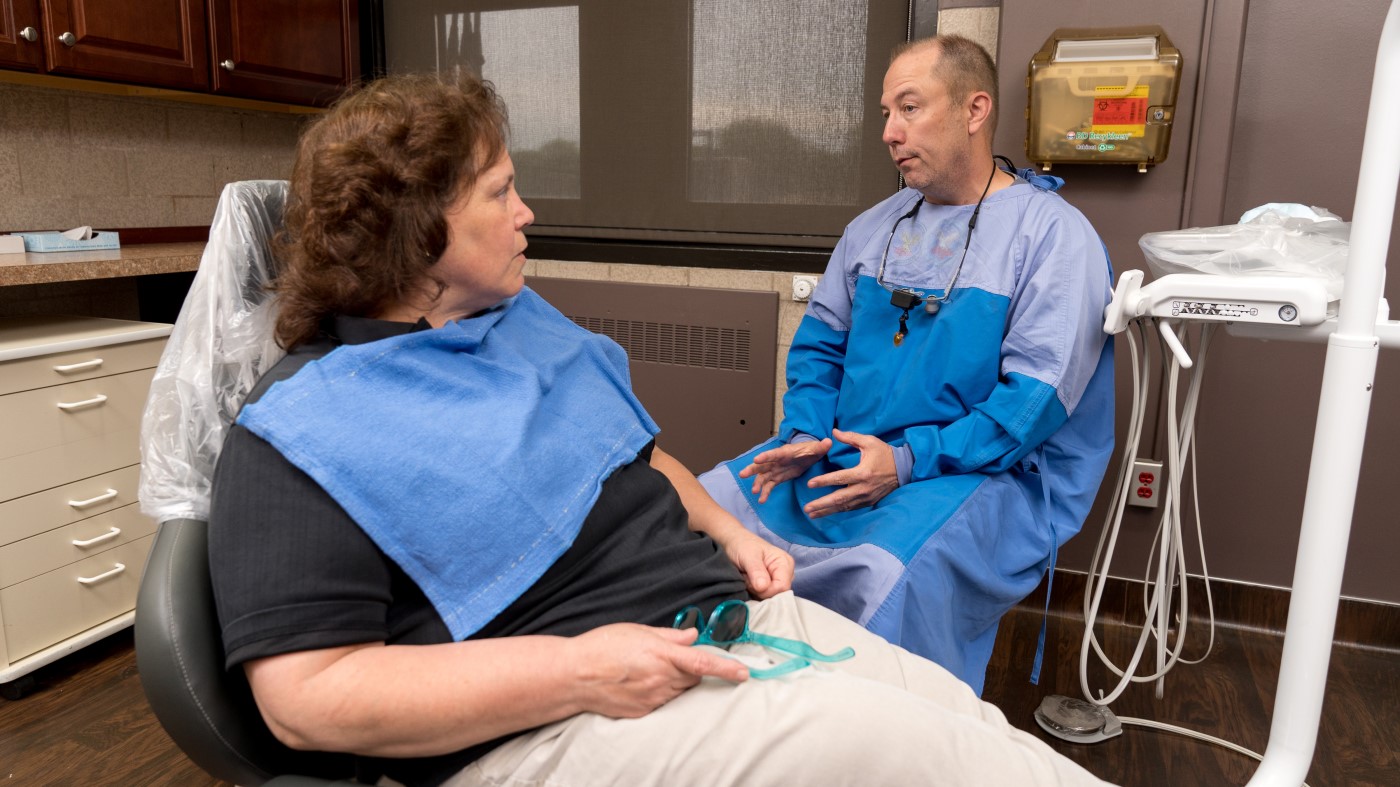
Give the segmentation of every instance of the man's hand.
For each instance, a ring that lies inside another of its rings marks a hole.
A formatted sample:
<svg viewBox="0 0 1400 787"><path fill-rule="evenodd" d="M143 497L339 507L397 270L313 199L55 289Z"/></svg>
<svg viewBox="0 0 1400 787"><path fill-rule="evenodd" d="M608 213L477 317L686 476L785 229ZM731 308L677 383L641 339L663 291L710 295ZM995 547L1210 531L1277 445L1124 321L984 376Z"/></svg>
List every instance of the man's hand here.
<svg viewBox="0 0 1400 787"><path fill-rule="evenodd" d="M899 486L893 448L875 436L833 429L833 437L860 450L861 458L856 467L825 474L808 481L808 487L844 486L844 488L810 502L803 509L812 520L840 512L873 505Z"/></svg>
<svg viewBox="0 0 1400 787"><path fill-rule="evenodd" d="M832 444L831 438L821 440L788 444L765 451L755 456L752 463L740 471L739 478L754 478L752 492L757 495L759 504L765 503L772 489L780 483L800 476L828 452Z"/></svg>
<svg viewBox="0 0 1400 787"><path fill-rule="evenodd" d="M749 673L744 665L710 651L690 647L697 635L696 629L676 630L623 623L602 626L572 639L573 661L577 666L581 684L582 709L613 718L638 718L646 715L698 683L703 676L713 676L732 681L744 681Z"/></svg>
<svg viewBox="0 0 1400 787"><path fill-rule="evenodd" d="M790 589L794 571L794 560L790 555L740 526L722 544L726 555L744 576L748 590L757 598L766 599Z"/></svg>

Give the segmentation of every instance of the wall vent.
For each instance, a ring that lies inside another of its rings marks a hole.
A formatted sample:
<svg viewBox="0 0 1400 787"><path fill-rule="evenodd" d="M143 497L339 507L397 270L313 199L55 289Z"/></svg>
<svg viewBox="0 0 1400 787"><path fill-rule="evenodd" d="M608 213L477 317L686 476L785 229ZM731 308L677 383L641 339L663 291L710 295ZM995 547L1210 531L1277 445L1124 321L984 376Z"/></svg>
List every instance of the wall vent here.
<svg viewBox="0 0 1400 787"><path fill-rule="evenodd" d="M745 372L749 370L751 333L748 329L663 323L637 320L568 315L572 321L590 331L608 336L624 348L632 359L653 363Z"/></svg>
<svg viewBox="0 0 1400 787"><path fill-rule="evenodd" d="M733 290L602 281L528 277L528 285L579 326L614 339L628 354L633 390L662 430L657 443L693 471L703 471L740 454L772 436L776 370L778 301L776 292Z"/></svg>

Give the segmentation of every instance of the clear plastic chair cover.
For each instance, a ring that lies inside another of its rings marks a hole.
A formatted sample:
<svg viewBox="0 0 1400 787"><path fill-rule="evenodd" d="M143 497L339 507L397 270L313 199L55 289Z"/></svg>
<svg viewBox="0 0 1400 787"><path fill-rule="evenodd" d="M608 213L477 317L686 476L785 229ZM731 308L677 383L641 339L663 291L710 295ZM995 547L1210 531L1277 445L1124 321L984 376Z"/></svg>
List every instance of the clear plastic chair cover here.
<svg viewBox="0 0 1400 787"><path fill-rule="evenodd" d="M241 404L261 375L284 355L272 337L276 305L267 287L275 273L270 241L280 224L287 192L286 181L261 180L230 183L223 188L202 259L156 371L142 421L139 500L143 512L161 522L178 518L207 519L212 475L224 438Z"/></svg>

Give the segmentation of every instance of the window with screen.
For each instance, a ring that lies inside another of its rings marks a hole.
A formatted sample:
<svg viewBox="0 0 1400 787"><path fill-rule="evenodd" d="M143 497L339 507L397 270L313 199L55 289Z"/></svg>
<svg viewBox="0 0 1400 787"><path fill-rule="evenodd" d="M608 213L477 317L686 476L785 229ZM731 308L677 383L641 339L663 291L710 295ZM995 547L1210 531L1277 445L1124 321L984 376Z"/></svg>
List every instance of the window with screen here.
<svg viewBox="0 0 1400 787"><path fill-rule="evenodd" d="M510 148L521 192L537 215L532 236L784 246L830 247L850 219L897 188L897 175L882 144L878 99L889 50L907 37L908 0L582 0L573 4L496 0L423 0L383 3L385 66L391 72L467 69L493 82L508 106L511 122Z"/></svg>

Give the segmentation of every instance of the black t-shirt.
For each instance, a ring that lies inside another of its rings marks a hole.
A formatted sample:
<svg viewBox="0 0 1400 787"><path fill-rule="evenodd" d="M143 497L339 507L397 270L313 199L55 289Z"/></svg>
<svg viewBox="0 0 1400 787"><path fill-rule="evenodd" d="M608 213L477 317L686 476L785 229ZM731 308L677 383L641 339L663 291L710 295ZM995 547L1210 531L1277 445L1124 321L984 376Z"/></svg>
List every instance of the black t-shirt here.
<svg viewBox="0 0 1400 787"><path fill-rule="evenodd" d="M452 642L448 629L416 584L378 547L319 485L258 436L235 424L226 439L214 477L210 519L211 573L229 668L271 655L379 641L408 645ZM636 460L612 473L574 543L533 586L472 638L534 634L575 635L615 621L667 626L678 609L690 603L708 610L725 599L746 597L742 577L710 538L690 531L685 511L670 481L649 465L650 445ZM307 363L328 353L340 343L361 343L407 332L416 326L367 319L337 318L326 337L299 347L266 375L247 400L254 401L275 381L288 378ZM495 741L449 755L411 759L363 758L364 775L384 774L407 784L436 784L499 744Z"/></svg>

